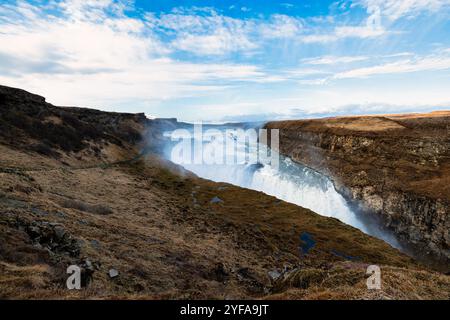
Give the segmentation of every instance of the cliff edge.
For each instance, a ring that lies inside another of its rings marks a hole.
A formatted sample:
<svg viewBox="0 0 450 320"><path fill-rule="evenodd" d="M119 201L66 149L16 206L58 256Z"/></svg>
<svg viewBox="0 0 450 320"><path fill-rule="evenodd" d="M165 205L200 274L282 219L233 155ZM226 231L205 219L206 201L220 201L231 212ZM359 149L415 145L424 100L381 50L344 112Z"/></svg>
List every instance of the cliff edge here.
<svg viewBox="0 0 450 320"><path fill-rule="evenodd" d="M448 264L450 256L450 217L450 110L423 114L341 117L308 120L269 122L265 127L269 129L280 129L280 149L282 153L301 163L324 173L332 178L338 191L369 215L374 214L381 218L385 226L395 231L401 238L421 250L425 255L436 257Z"/></svg>
<svg viewBox="0 0 450 320"><path fill-rule="evenodd" d="M306 209L279 200L259 192L202 179L163 159L154 152L161 144L162 129L179 125L172 119L150 121L141 114L112 113L89 109L58 107L46 103L45 99L22 90L0 86L0 299L262 299L449 299L450 277L430 270L378 239L369 236L335 219L324 217ZM381 290L369 290L366 285L368 265L380 265L382 284ZM81 269L81 290L67 290L67 267L75 265Z"/></svg>

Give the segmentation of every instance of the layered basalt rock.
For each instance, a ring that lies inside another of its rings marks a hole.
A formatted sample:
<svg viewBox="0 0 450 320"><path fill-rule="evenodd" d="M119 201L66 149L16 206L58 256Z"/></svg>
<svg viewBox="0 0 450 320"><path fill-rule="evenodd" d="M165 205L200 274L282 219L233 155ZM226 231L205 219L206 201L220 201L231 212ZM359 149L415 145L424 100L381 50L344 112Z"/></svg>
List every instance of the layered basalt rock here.
<svg viewBox="0 0 450 320"><path fill-rule="evenodd" d="M435 112L421 115L395 115L379 117L356 117L293 121L270 122L264 126L268 129L280 129L280 151L294 160L313 168L331 177L338 191L363 209L380 217L385 226L395 231L397 235L411 244L422 249L422 253L431 255L441 260L450 261L450 221L449 217L450 205L450 112Z"/></svg>
<svg viewBox="0 0 450 320"><path fill-rule="evenodd" d="M90 109L57 107L46 103L44 99L21 90L0 86L0 299L261 299L448 299L450 277L429 270L384 242L338 221L256 191L201 179L154 154L164 146L163 132L183 125L173 119L148 120L143 115L103 112ZM381 290L366 290L367 267L374 264L382 267L383 283ZM74 265L81 268L81 290L67 290L68 267Z"/></svg>

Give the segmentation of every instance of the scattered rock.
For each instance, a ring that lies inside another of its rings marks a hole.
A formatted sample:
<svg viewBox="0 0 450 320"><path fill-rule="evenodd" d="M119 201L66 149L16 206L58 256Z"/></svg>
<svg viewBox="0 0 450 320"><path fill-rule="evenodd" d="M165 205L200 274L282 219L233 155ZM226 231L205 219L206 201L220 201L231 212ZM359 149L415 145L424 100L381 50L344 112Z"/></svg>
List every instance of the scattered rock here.
<svg viewBox="0 0 450 320"><path fill-rule="evenodd" d="M268 274L270 278L272 281L276 281L281 275L281 273L275 270L271 271L269 271Z"/></svg>
<svg viewBox="0 0 450 320"><path fill-rule="evenodd" d="M26 232L31 239L36 248L38 245L44 249L46 249L51 253L66 254L75 257L79 255L80 251L80 247L77 240L68 233L63 226L57 223L51 223L43 221L35 221L31 222L20 220L16 221L17 228Z"/></svg>
<svg viewBox="0 0 450 320"><path fill-rule="evenodd" d="M108 274L111 279L115 278L119 276L119 274L118 270L117 270L113 268L109 270L108 273Z"/></svg>
<svg viewBox="0 0 450 320"><path fill-rule="evenodd" d="M62 237L64 237L66 233L65 229L61 226L55 226L54 228L54 232L57 239L60 240L64 238Z"/></svg>
<svg viewBox="0 0 450 320"><path fill-rule="evenodd" d="M224 201L218 197L216 195L215 197L211 199L210 203L214 204L217 203L223 203Z"/></svg>
<svg viewBox="0 0 450 320"><path fill-rule="evenodd" d="M101 246L99 241L94 239L90 241L92 247L96 249L96 250L100 249L100 245Z"/></svg>

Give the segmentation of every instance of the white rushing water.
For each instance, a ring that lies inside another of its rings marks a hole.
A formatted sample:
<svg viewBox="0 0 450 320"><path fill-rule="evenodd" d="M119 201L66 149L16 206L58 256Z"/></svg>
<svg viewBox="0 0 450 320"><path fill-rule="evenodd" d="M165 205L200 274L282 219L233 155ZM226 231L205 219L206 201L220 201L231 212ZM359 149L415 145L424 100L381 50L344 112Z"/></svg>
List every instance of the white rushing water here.
<svg viewBox="0 0 450 320"><path fill-rule="evenodd" d="M394 246L400 247L394 237L386 234L374 226L369 227L359 220L347 202L336 190L331 180L327 177L309 168L294 162L288 158L280 156L278 165L274 166L268 161L262 163L246 162L216 165L183 163L178 156L172 153L169 157L174 162L193 172L200 177L219 182L224 182L263 192L285 201L307 208L321 215L336 218L345 223L384 240ZM220 144L233 143L232 137L225 135L225 139L212 139L208 137L202 142L203 146L214 144ZM258 144L247 146L238 145L234 151L252 153L257 152ZM226 157L227 148L223 146Z"/></svg>

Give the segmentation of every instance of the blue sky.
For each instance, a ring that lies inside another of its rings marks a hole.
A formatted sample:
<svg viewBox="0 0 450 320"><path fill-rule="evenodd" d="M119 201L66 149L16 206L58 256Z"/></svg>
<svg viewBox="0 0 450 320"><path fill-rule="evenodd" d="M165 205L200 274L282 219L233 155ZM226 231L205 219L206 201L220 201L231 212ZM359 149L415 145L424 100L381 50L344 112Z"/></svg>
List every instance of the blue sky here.
<svg viewBox="0 0 450 320"><path fill-rule="evenodd" d="M223 121L256 120L324 116L339 114L385 113L450 109L450 0L423 0L241 1L110 0L20 1L0 0L0 84L19 87L46 96L48 101L57 105L76 105L116 111L145 112L148 116L173 117L189 121Z"/></svg>

